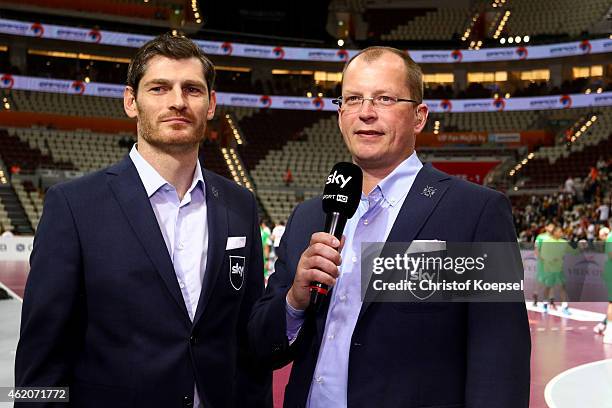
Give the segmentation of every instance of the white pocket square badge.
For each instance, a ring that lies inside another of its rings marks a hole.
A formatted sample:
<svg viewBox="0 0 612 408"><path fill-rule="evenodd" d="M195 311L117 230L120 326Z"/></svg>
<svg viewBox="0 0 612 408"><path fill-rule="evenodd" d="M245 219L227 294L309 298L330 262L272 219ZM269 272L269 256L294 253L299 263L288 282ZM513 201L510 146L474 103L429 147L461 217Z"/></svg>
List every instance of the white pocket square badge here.
<svg viewBox="0 0 612 408"><path fill-rule="evenodd" d="M246 243L246 237L244 236L240 236L238 237L228 237L226 246L226 250L230 250L245 247Z"/></svg>

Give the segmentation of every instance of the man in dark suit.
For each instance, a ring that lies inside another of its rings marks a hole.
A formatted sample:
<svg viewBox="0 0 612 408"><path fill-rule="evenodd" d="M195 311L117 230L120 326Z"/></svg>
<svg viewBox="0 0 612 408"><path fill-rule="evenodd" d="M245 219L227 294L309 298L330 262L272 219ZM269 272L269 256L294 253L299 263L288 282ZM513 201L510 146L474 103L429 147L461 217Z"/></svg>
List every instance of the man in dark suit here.
<svg viewBox="0 0 612 408"><path fill-rule="evenodd" d="M230 181L200 167L197 150L204 136L207 122L215 112L214 66L195 44L186 38L163 35L139 48L130 65L124 99L125 112L137 121L138 138L128 157L116 165L73 181L51 187L46 196L44 212L35 237L22 314L21 334L16 357L16 387L69 387L71 407L271 407L271 372L256 370L247 351L247 322L254 302L263 294L262 253L254 195Z"/></svg>
<svg viewBox="0 0 612 408"><path fill-rule="evenodd" d="M420 162L415 153L415 137L425 126L428 110L422 102L423 88L421 70L404 52L386 47L372 47L359 53L345 66L339 112L339 127L354 161L363 171L363 192L357 213L348 221L342 243L323 231L325 217L319 197L296 207L289 220L279 249L275 272L270 278L266 294L255 304L249 325L253 350L261 360L279 368L293 360L293 367L285 393L285 407L344 407L519 408L529 406L530 336L525 305L521 303L399 303L362 302L360 287L360 242L410 242L414 240L438 240L452 242L516 242L509 202L502 194L450 176ZM314 280L330 286L332 290L319 310L309 309L309 285Z"/></svg>

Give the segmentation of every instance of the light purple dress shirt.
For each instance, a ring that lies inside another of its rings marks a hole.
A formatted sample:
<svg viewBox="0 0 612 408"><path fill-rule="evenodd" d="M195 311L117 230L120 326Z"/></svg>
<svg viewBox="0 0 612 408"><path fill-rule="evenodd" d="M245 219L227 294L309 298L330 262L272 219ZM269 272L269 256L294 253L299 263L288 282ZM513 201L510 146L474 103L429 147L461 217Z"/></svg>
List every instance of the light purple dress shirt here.
<svg viewBox="0 0 612 408"><path fill-rule="evenodd" d="M203 279L206 267L208 243L207 210L203 174L198 160L191 185L181 201L176 189L161 176L140 154L135 144L129 155L135 166L146 191L172 261L178 282L190 318L193 322L201 291ZM194 408L200 408L200 399L194 384Z"/></svg>
<svg viewBox="0 0 612 408"><path fill-rule="evenodd" d="M405 199L418 173L423 166L415 152L375 187L367 196L363 192L356 214L348 221L344 231L346 239L341 255L343 262L340 268L340 275L334 288L327 316L324 334L309 394L307 406L311 408L322 407L347 407L347 386L350 345L352 336L362 304L361 295L360 250L362 242L382 242L386 240ZM294 341L298 334L304 319L304 312L295 309L287 303L287 336L290 342Z"/></svg>

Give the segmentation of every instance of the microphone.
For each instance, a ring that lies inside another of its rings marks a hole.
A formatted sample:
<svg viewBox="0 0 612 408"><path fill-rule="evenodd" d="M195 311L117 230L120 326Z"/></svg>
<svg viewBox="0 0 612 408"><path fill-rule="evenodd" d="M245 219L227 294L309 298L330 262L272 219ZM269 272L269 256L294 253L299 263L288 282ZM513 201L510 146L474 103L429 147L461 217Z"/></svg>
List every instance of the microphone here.
<svg viewBox="0 0 612 408"><path fill-rule="evenodd" d="M334 165L326 180L323 194L322 203L323 210L326 214L326 218L324 231L334 236L340 241L346 223L355 213L358 207L360 200L362 188L363 174L361 169L357 165L347 162L341 162ZM319 282L313 281L310 285L311 296L310 297L310 306L317 310L324 298L328 293L328 286Z"/></svg>

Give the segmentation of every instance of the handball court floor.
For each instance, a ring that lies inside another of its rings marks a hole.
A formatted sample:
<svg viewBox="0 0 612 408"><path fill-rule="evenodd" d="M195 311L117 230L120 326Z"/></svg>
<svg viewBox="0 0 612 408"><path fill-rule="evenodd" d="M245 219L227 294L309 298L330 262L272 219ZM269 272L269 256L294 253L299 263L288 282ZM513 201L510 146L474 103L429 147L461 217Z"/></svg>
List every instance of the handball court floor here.
<svg viewBox="0 0 612 408"><path fill-rule="evenodd" d="M527 306L532 340L531 371L531 408L612 408L612 345L603 345L601 336L594 333L592 327L603 318L606 308L605 303L577 303L569 305L573 313L568 317L556 312L545 314L528 303ZM0 283L14 298L0 301L0 386L13 386L13 367L18 334L21 303L29 266L27 262L12 262L0 261ZM290 371L290 365L274 373L274 393L275 407L281 407L283 393ZM12 406L0 403L0 408ZM500 324L503 324L503 316L500 316Z"/></svg>

